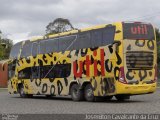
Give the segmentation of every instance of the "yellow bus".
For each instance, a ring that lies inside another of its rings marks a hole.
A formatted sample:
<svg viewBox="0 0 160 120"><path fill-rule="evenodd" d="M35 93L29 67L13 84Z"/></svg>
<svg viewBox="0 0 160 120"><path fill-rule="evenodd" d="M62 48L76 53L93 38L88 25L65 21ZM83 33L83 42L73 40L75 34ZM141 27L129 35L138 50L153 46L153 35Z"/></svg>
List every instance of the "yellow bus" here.
<svg viewBox="0 0 160 120"><path fill-rule="evenodd" d="M9 93L19 93L21 97L31 97L34 95L39 95L54 96L58 95L63 96L70 95L74 101L79 101L83 100L90 101L94 101L98 97L102 97L109 101L114 95L117 100L124 100L129 98L134 95L147 94L155 92L156 88L157 74L157 53L155 32L155 28L150 23L136 22L118 22L111 24L106 24L84 29L60 33L20 42L14 45L10 53L9 72L9 78L8 87Z"/></svg>

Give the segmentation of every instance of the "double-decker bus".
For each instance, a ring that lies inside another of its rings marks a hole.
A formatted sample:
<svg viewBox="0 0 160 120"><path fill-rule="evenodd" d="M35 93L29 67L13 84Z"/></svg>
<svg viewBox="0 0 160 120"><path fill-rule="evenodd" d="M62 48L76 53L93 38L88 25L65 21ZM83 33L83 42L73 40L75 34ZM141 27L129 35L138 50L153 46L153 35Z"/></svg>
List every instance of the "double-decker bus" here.
<svg viewBox="0 0 160 120"><path fill-rule="evenodd" d="M9 78L8 87L9 93L19 93L21 97L31 97L34 95L44 95L49 96L62 95L60 96L70 95L74 101L78 101L82 100L93 101L98 97L102 97L108 100L115 96L117 100L124 100L129 98L134 95L147 94L155 92L156 88L157 74L157 53L155 32L155 28L151 24L140 22L118 22L111 24L107 24L79 30L74 30L57 34L46 36L39 38L20 42L14 45L10 53L9 72Z"/></svg>

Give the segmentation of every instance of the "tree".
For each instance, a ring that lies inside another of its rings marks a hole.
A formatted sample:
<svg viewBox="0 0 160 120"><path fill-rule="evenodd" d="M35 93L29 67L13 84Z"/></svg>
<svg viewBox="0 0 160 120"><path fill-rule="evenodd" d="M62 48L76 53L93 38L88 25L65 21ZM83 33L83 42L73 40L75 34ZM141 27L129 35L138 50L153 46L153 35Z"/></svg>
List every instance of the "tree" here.
<svg viewBox="0 0 160 120"><path fill-rule="evenodd" d="M4 59L3 58L4 52L3 46L1 44L1 39L0 41L0 60Z"/></svg>
<svg viewBox="0 0 160 120"><path fill-rule="evenodd" d="M1 37L2 33L0 29L0 31L0 39L1 41Z"/></svg>
<svg viewBox="0 0 160 120"><path fill-rule="evenodd" d="M60 18L55 19L52 23L51 21L46 27L46 32L47 34L46 35L59 33L69 31L74 29L74 28L68 19Z"/></svg>
<svg viewBox="0 0 160 120"><path fill-rule="evenodd" d="M2 32L0 30L0 61L2 58L4 50L2 44L2 37L1 36Z"/></svg>
<svg viewBox="0 0 160 120"><path fill-rule="evenodd" d="M0 30L0 60L7 59L9 58L10 51L13 44L13 41L9 39L5 38L2 38L1 36L2 32Z"/></svg>
<svg viewBox="0 0 160 120"><path fill-rule="evenodd" d="M5 38L4 40L3 38L3 42L5 45L4 53L3 57L4 59L8 59L10 54L10 51L13 45L13 41L9 39Z"/></svg>

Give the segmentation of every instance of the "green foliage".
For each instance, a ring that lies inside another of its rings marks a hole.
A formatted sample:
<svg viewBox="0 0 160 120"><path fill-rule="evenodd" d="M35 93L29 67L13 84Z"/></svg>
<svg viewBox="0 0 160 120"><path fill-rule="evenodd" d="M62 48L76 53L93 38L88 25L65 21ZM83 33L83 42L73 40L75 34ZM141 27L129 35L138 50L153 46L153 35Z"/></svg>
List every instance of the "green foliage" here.
<svg viewBox="0 0 160 120"><path fill-rule="evenodd" d="M3 46L1 44L1 40L0 43L0 61L2 59L4 51Z"/></svg>
<svg viewBox="0 0 160 120"><path fill-rule="evenodd" d="M0 34L0 57L0 60L7 59L9 58L9 54L12 46L13 45L13 41L9 39L3 38L1 36ZM2 33L0 30L0 33L1 34Z"/></svg>
<svg viewBox="0 0 160 120"><path fill-rule="evenodd" d="M72 30L74 29L72 25L68 19L59 18L55 19L52 23L51 21L46 27L46 32L47 34L46 35L54 34L63 32L67 31Z"/></svg>

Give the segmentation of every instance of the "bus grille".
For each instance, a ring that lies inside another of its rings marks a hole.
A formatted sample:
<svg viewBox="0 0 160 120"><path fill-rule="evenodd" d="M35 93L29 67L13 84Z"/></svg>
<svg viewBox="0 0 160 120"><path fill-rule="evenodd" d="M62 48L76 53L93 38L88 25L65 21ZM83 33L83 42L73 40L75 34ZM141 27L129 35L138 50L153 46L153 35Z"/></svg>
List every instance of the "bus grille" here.
<svg viewBox="0 0 160 120"><path fill-rule="evenodd" d="M134 51L130 51L126 53L126 60L127 68L130 69L138 69L136 70L141 69L152 69L153 67L153 52L146 52L142 51L144 52Z"/></svg>

